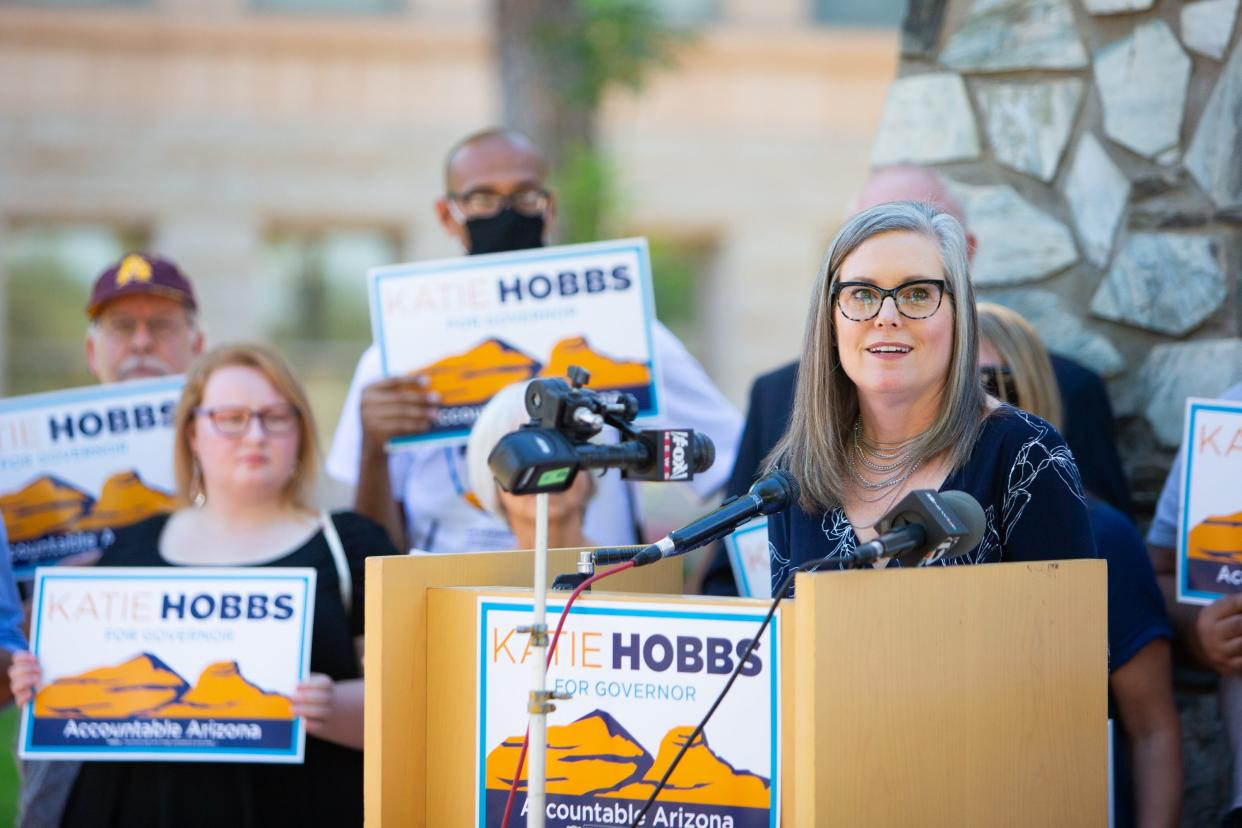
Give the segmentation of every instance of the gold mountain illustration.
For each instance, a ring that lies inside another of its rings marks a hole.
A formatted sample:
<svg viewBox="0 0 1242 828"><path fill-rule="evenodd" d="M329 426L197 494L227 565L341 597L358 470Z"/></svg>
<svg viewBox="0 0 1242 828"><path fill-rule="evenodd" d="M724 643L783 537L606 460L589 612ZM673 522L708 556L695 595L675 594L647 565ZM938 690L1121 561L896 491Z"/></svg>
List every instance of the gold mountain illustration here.
<svg viewBox="0 0 1242 828"><path fill-rule="evenodd" d="M585 337L575 336L558 341L554 346L548 363L542 366L538 361L500 339L487 339L464 353L445 358L410 373L428 376L431 389L440 394L444 405L483 404L499 391L510 384L535 377L566 377L570 366L578 365L588 370L591 376L589 387L597 389L612 389L647 385L650 381L650 371L647 363L618 360L592 349Z"/></svg>
<svg viewBox="0 0 1242 828"><path fill-rule="evenodd" d="M35 697L35 716L58 718L124 718L144 714L178 698L188 688L185 680L154 655L143 654L118 665L93 669L75 676L62 677L39 690Z"/></svg>
<svg viewBox="0 0 1242 828"><path fill-rule="evenodd" d="M237 663L229 661L211 664L202 673L196 685L184 693L176 702L163 706L152 714L163 717L178 718L207 717L225 719L292 719L291 700L283 695L263 690L247 681L241 674Z"/></svg>
<svg viewBox="0 0 1242 828"><path fill-rule="evenodd" d="M129 470L112 475L103 485L98 499L89 513L78 520L72 528L83 531L120 527L137 522L155 514L172 511L175 506L175 498L159 489L146 485L135 471Z"/></svg>
<svg viewBox="0 0 1242 828"><path fill-rule="evenodd" d="M662 801L756 808L768 808L770 801L768 780L749 772L736 770L711 750L701 734L687 750L660 795ZM604 794L605 797L647 800L676 755L693 731L693 726L672 728L663 738L657 758L641 780Z"/></svg>
<svg viewBox="0 0 1242 828"><path fill-rule="evenodd" d="M463 354L446 357L412 373L428 376L430 383L429 389L440 394L442 405L463 405L484 403L504 387L532 376L539 369L539 363L517 349L498 339L488 339Z"/></svg>
<svg viewBox="0 0 1242 828"><path fill-rule="evenodd" d="M650 371L646 363L617 360L593 350L585 338L579 336L561 340L554 347L549 361L540 372L539 376L552 377L565 377L571 366L576 365L586 369L590 374L589 388L619 388L648 385L650 378Z"/></svg>
<svg viewBox="0 0 1242 828"><path fill-rule="evenodd" d="M1187 540L1187 554L1189 558L1220 563L1242 563L1242 511L1221 516L1209 516L1190 530Z"/></svg>
<svg viewBox="0 0 1242 828"><path fill-rule="evenodd" d="M20 490L0 496L0 506L10 542L18 542L36 539L48 534L67 530L83 515L88 512L94 499L86 492L49 474L36 478Z"/></svg>
<svg viewBox="0 0 1242 828"><path fill-rule="evenodd" d="M547 727L547 793L581 795L609 790L633 778L639 778L652 762L648 752L606 712L597 710L567 725L556 725ZM517 736L506 740L488 755L485 768L486 787L506 790L510 787L523 737Z"/></svg>
<svg viewBox="0 0 1242 828"><path fill-rule="evenodd" d="M94 669L75 676L63 677L42 688L35 696L35 717L46 718L101 719L136 718L292 719L291 702L287 697L258 688L243 677L235 661L215 662L205 669L194 688L155 655L144 653L119 665Z"/></svg>
<svg viewBox="0 0 1242 828"><path fill-rule="evenodd" d="M646 800L694 728L689 726L672 728L664 737L654 763L649 753L609 714L599 709L566 726L548 726L547 793ZM769 808L771 791L767 779L749 772L736 770L713 751L701 735L688 749L660 796L662 801L754 808ZM486 788L508 790L523 737L509 737L488 754L485 767Z"/></svg>

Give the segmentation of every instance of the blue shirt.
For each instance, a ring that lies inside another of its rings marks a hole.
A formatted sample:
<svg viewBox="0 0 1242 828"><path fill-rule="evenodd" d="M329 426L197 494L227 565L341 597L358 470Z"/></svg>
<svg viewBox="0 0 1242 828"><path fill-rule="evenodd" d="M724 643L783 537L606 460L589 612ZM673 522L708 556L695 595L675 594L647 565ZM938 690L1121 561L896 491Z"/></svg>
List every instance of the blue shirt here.
<svg viewBox="0 0 1242 828"><path fill-rule="evenodd" d="M1087 558L1097 557L1078 469L1063 439L1051 425L1040 418L1005 404L987 417L967 463L949 474L940 491L960 490L974 497L984 509L986 525L983 539L974 549L951 559L938 561L935 565ZM859 541L843 510L837 507L815 516L796 508L772 515L768 521L773 591L794 566L821 557L842 558L856 549ZM841 568L830 563L822 568Z"/></svg>
<svg viewBox="0 0 1242 828"><path fill-rule="evenodd" d="M0 519L0 646L10 651L28 650L28 645L22 630L24 615L21 600L18 593L12 570L10 551L3 521Z"/></svg>

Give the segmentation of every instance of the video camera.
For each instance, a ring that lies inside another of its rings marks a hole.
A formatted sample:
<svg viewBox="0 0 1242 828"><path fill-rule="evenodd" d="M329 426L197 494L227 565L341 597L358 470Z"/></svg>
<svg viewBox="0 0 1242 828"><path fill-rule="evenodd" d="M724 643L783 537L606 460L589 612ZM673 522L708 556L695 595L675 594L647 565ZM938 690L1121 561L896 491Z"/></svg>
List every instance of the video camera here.
<svg viewBox="0 0 1242 828"><path fill-rule="evenodd" d="M573 365L568 371L570 382L559 379L542 379L531 382L526 391L525 402L531 421L501 439L488 457L488 466L503 489L516 495L566 491L571 486L579 470L620 468L625 479L660 482L687 481L711 467L716 455L711 439L690 429L638 430L631 424L639 412L636 397L623 393L602 394L583 387L590 381L588 371ZM608 424L620 432L620 443L604 444L589 442Z"/></svg>

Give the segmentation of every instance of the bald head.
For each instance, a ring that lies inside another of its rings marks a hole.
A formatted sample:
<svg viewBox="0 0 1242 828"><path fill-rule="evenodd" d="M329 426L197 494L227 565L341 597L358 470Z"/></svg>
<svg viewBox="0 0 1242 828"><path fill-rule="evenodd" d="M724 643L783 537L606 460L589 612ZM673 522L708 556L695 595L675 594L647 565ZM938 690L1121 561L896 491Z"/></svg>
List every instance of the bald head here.
<svg viewBox="0 0 1242 828"><path fill-rule="evenodd" d="M463 193L483 185L494 189L497 177L510 178L517 174L529 183L542 187L546 176L546 163L535 145L523 133L501 128L491 128L471 134L454 145L446 157L444 174L446 193Z"/></svg>
<svg viewBox="0 0 1242 828"><path fill-rule="evenodd" d="M965 229L966 219L961 204L949 191L940 177L930 169L914 165L898 165L879 169L872 174L853 204L853 212L858 212L886 202L911 200L930 203L953 216Z"/></svg>

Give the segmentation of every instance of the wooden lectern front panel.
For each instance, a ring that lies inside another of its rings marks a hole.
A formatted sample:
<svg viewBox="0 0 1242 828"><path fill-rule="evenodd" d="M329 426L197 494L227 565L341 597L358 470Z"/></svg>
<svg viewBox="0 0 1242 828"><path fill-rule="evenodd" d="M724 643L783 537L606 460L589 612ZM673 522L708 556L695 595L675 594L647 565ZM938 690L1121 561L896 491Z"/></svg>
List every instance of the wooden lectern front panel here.
<svg viewBox="0 0 1242 828"><path fill-rule="evenodd" d="M795 701L796 807L787 824L814 826L1098 826L1107 824L1107 611L1105 562L1094 560L836 572L797 577L795 662Z"/></svg>

